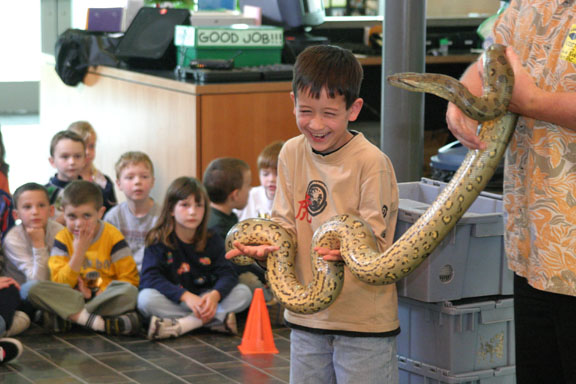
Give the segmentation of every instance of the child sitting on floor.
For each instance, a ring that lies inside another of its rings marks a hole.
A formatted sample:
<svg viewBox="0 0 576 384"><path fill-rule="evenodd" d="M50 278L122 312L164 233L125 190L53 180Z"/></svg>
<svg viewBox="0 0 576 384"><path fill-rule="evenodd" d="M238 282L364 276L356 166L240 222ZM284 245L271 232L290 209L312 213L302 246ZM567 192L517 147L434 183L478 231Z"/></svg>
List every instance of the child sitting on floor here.
<svg viewBox="0 0 576 384"><path fill-rule="evenodd" d="M111 335L133 335L139 333L140 325L139 315L135 312L138 292L139 275L129 248L119 230L110 224L100 221L104 211L102 194L98 186L89 181L79 180L70 183L63 191L62 203L66 227L56 235L48 263L52 281L41 281L31 286L28 297L33 306L44 311L45 325L55 331L66 330L71 322Z"/></svg>
<svg viewBox="0 0 576 384"><path fill-rule="evenodd" d="M117 205L107 212L104 220L115 226L121 231L130 247L139 271L141 271L146 236L149 230L155 225L160 213L160 208L150 196L150 192L154 184L154 168L151 160L144 152L132 151L123 154L115 165L117 178L116 183L118 187L125 195L126 201Z"/></svg>
<svg viewBox="0 0 576 384"><path fill-rule="evenodd" d="M70 124L67 129L77 134L83 139L85 146L85 162L83 167L80 172L81 179L96 183L101 188L104 200L105 213L106 212L116 205L117 201L114 188L114 184L110 178L95 167L94 162L96 151L96 143L97 137L96 132L91 124L86 121L77 121Z"/></svg>
<svg viewBox="0 0 576 384"><path fill-rule="evenodd" d="M148 339L161 339L179 336L192 330L205 326L216 331L238 334L235 314L247 308L251 300L251 293L248 287L238 283L237 277L229 262L224 259L225 250L222 238L207 230L209 199L203 186L196 178L180 177L173 182L168 189L160 216L156 225L148 234L142 269L141 291L138 298L138 308L143 316L150 319Z"/></svg>
<svg viewBox="0 0 576 384"><path fill-rule="evenodd" d="M257 162L260 184L260 186L254 187L250 190L247 204L244 209L238 210L234 210L238 217L239 221L251 218L269 218L271 212L276 190L277 171L278 157L281 149L284 143L283 141L276 141L267 145L261 152L258 157Z"/></svg>

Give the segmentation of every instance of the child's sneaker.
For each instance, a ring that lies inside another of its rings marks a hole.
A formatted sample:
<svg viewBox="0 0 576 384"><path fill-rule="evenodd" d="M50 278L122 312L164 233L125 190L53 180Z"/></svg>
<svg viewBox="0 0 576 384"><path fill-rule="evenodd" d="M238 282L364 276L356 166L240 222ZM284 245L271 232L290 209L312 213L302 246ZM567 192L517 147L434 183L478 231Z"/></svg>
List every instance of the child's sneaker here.
<svg viewBox="0 0 576 384"><path fill-rule="evenodd" d="M150 325L148 331L147 337L151 340L158 339L175 338L181 335L182 331L181 326L177 320L173 319L164 319L154 316L152 316L150 320Z"/></svg>
<svg viewBox="0 0 576 384"><path fill-rule="evenodd" d="M23 350L22 344L18 340L11 338L2 338L0 341L0 365L14 360L18 358L21 354Z"/></svg>
<svg viewBox="0 0 576 384"><path fill-rule="evenodd" d="M117 316L105 317L105 333L112 336L127 335L136 335L140 332L141 322L140 317L137 312L133 311Z"/></svg>
<svg viewBox="0 0 576 384"><path fill-rule="evenodd" d="M69 331L72 327L72 323L70 320L66 320L55 314L51 312L47 311L43 311L43 327L55 333L60 333Z"/></svg>
<svg viewBox="0 0 576 384"><path fill-rule="evenodd" d="M17 335L29 328L30 324L30 320L29 316L25 313L21 311L15 311L11 327L6 333L8 337Z"/></svg>
<svg viewBox="0 0 576 384"><path fill-rule="evenodd" d="M224 320L221 324L214 325L210 327L210 330L222 333L230 334L234 335L238 335L238 331L236 317L234 312L229 312L226 316Z"/></svg>

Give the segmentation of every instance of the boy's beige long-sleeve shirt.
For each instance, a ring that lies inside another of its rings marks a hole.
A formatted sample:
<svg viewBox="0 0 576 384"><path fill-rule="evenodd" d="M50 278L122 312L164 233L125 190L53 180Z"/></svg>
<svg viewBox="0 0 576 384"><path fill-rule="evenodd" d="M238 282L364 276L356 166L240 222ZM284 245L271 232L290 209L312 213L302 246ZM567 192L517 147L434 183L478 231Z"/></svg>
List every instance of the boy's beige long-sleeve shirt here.
<svg viewBox="0 0 576 384"><path fill-rule="evenodd" d="M310 282L312 275L310 251L311 240L316 229L335 215L347 213L361 217L368 222L376 235L381 251L387 249L393 241L398 209L398 190L394 171L389 158L359 132L346 145L335 152L324 156L313 152L305 137L301 135L286 142L279 155L277 189L271 218L296 235L298 248L295 265L298 278L304 283ZM343 290L332 305L316 314L304 315L286 311L286 320L295 325L320 330L369 333L383 333L397 330L399 326L396 285L372 286L358 280L345 267L345 280Z"/></svg>

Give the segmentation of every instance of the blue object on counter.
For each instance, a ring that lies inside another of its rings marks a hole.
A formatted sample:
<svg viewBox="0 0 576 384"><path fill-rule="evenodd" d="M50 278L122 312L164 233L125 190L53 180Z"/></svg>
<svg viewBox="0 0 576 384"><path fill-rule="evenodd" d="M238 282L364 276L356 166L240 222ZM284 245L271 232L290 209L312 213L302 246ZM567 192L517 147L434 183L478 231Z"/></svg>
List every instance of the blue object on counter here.
<svg viewBox="0 0 576 384"><path fill-rule="evenodd" d="M236 0L198 0L198 10L217 10L221 9L234 10L236 9Z"/></svg>

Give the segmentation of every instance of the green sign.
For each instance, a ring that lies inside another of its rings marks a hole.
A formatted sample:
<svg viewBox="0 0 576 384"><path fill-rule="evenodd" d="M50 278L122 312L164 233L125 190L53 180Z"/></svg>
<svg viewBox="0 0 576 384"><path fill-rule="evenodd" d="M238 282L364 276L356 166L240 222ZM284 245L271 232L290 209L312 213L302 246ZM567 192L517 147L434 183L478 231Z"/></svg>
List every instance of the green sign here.
<svg viewBox="0 0 576 384"><path fill-rule="evenodd" d="M284 43L283 38L283 31L281 28L269 27L204 27L182 26L176 26L175 35L175 45L179 46L202 47L282 47Z"/></svg>

